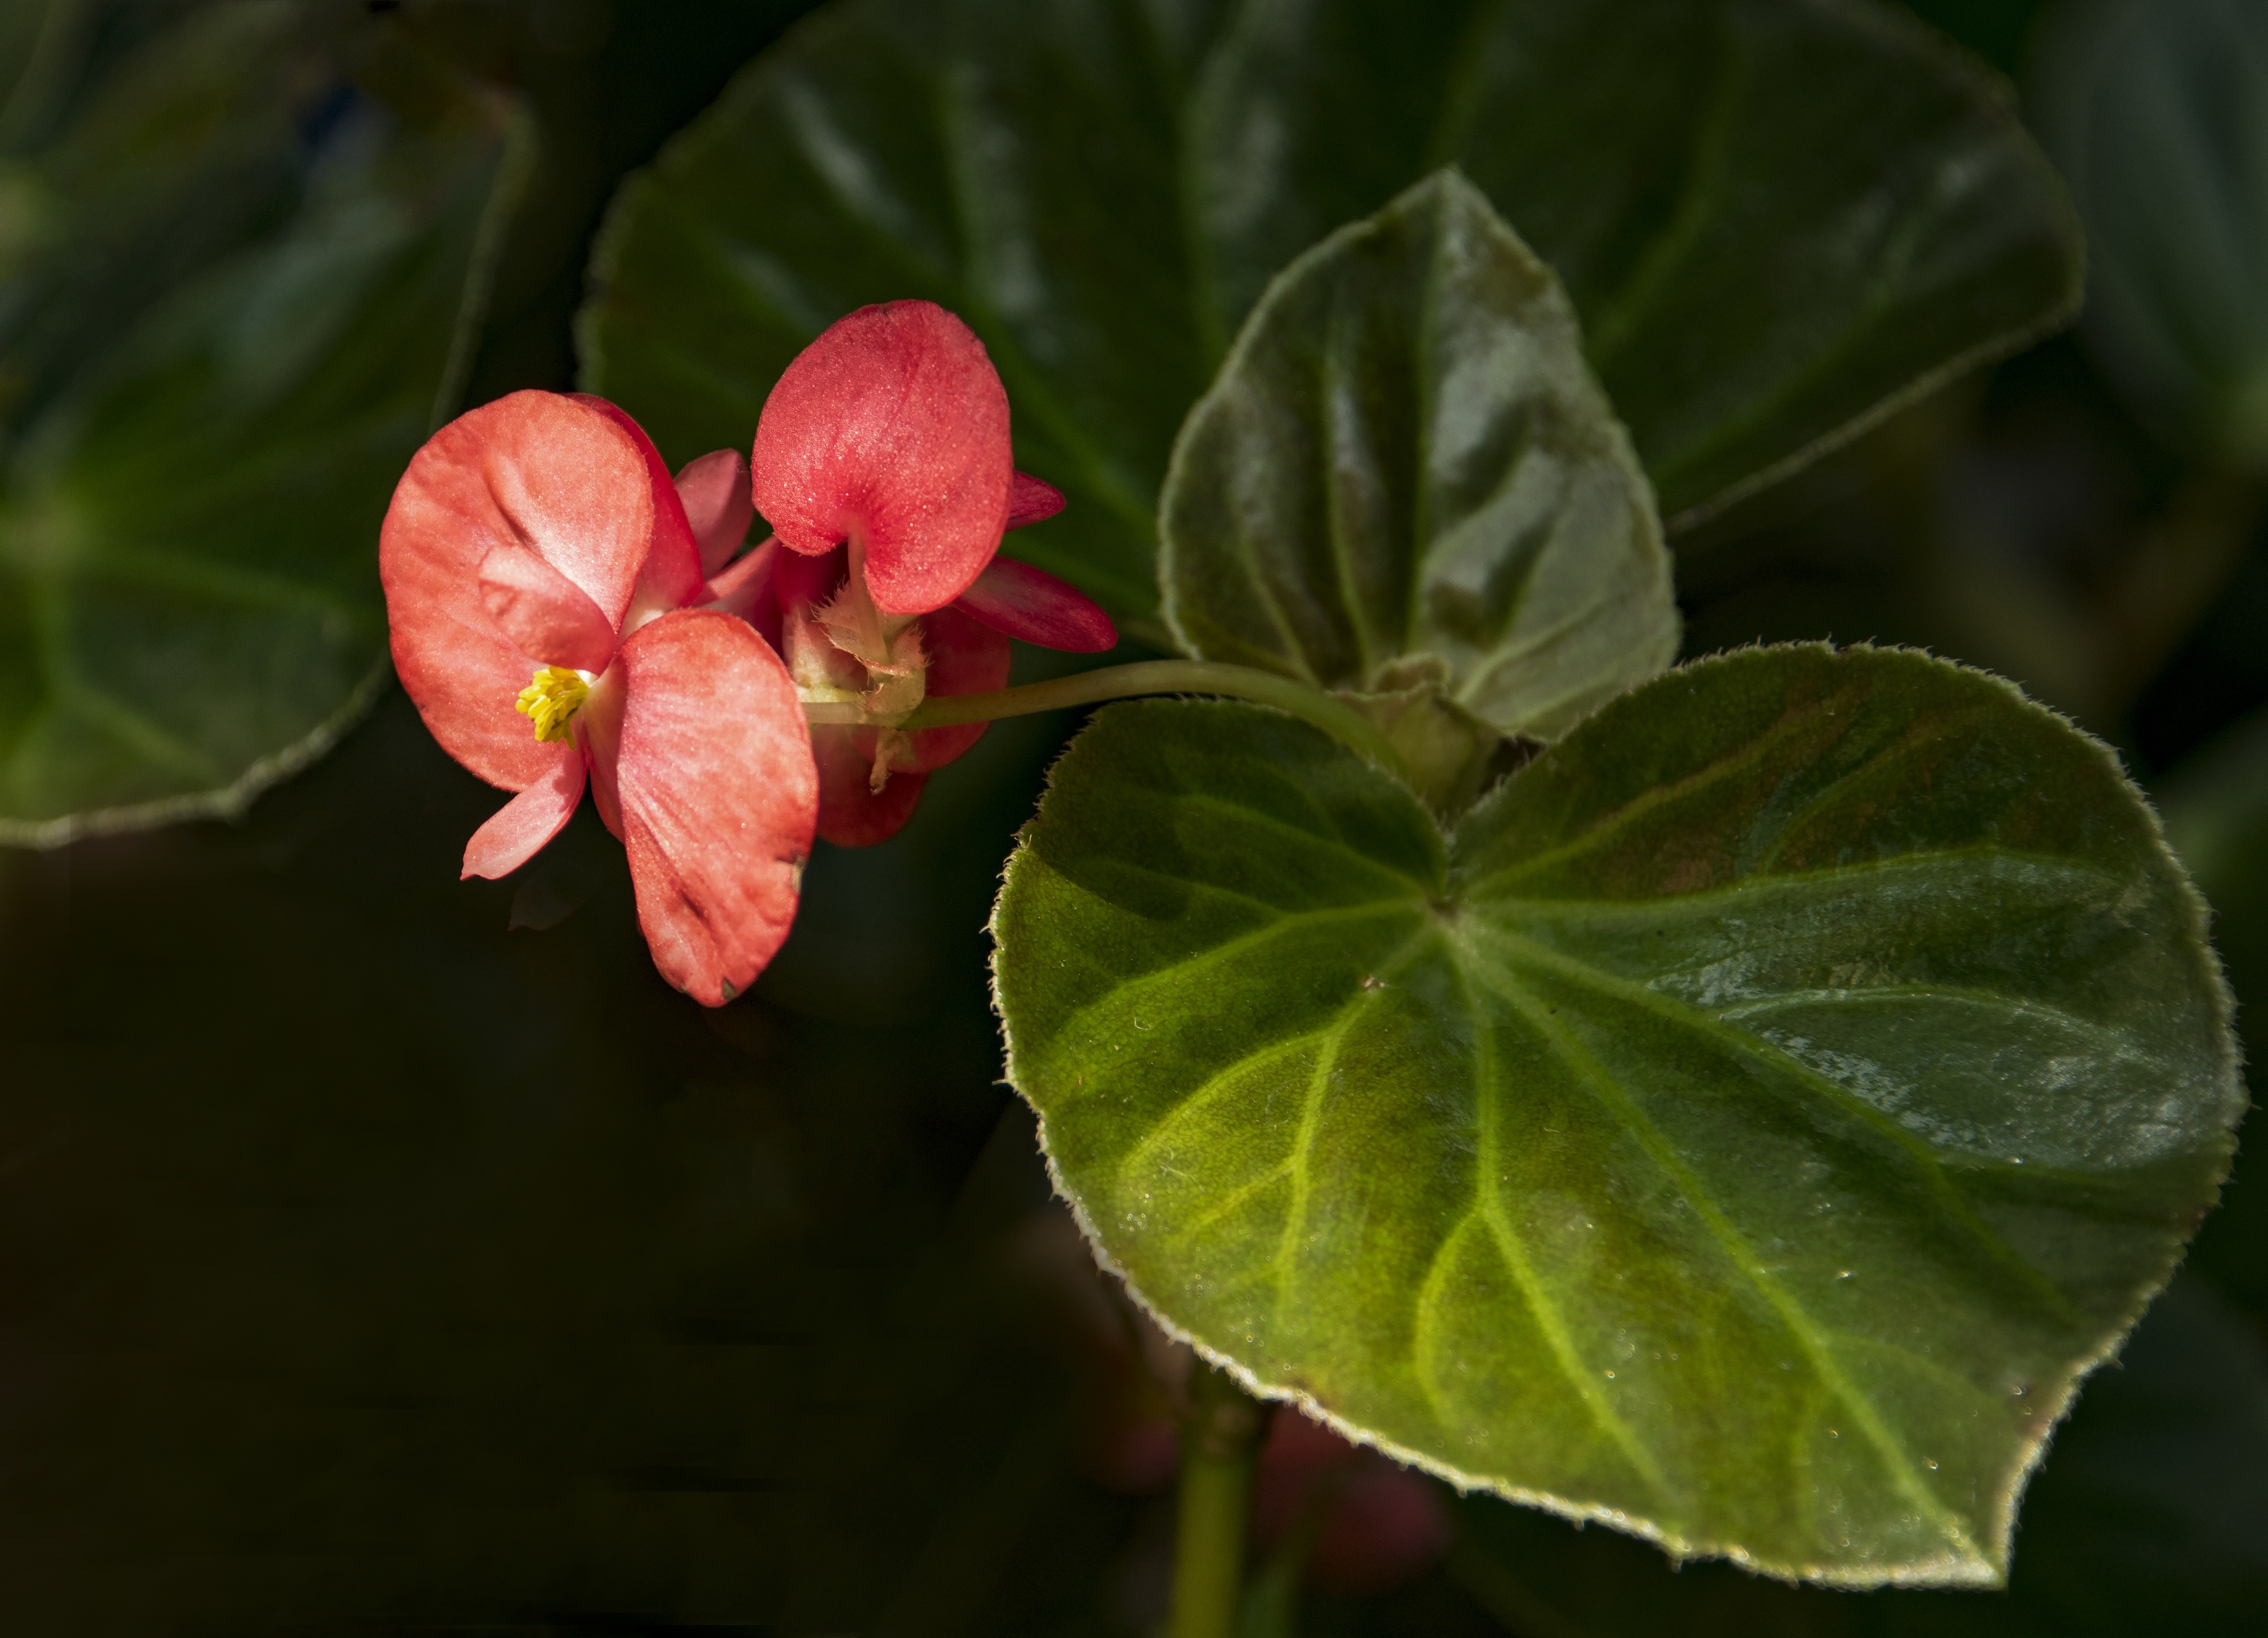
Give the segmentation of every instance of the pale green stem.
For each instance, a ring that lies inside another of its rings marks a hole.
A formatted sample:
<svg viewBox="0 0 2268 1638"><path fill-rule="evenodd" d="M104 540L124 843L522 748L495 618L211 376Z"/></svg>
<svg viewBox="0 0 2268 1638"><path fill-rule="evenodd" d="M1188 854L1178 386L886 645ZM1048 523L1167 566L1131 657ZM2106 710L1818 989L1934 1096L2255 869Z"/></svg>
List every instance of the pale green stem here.
<svg viewBox="0 0 2268 1638"><path fill-rule="evenodd" d="M1190 1416L1184 1428L1172 1610L1167 1638L1236 1638L1241 1621L1247 1511L1254 1465L1265 1423L1264 1411L1225 1373L1199 1362L1190 1382Z"/></svg>
<svg viewBox="0 0 2268 1638"><path fill-rule="evenodd" d="M1299 682L1253 668L1197 660L1160 660L1124 664L989 693L930 697L909 716L892 725L870 717L854 704L806 703L806 714L812 724L896 727L907 731L983 722L1143 695L1188 694L1233 697L1275 706L1313 724L1389 771L1403 772L1402 761L1387 736L1365 715L1333 696Z"/></svg>

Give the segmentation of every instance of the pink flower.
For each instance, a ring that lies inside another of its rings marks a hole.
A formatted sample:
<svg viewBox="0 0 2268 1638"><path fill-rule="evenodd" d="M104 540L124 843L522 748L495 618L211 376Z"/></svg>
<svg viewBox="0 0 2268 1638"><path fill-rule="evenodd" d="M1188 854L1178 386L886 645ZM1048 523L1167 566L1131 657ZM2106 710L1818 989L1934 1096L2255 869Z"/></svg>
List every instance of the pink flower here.
<svg viewBox="0 0 2268 1638"><path fill-rule="evenodd" d="M1450 1527L1435 1484L1375 1451L1357 1447L1288 1406L1276 1412L1257 1464L1252 1494L1255 1544L1266 1553L1303 1525L1315 1532L1305 1569L1307 1578L1328 1592L1348 1597L1369 1597L1412 1579L1441 1558L1449 1546Z"/></svg>
<svg viewBox="0 0 2268 1638"><path fill-rule="evenodd" d="M688 466L682 497L646 436L624 412L597 398L525 390L463 415L422 447L398 485L382 531L380 557L397 672L437 740L468 769L516 795L470 838L463 874L498 877L521 866L563 828L589 783L604 823L626 845L642 927L664 978L707 1005L718 1005L747 988L780 946L793 918L818 806L818 779L798 691L778 654L746 621L717 609L709 579L748 528L736 455Z"/></svg>
<svg viewBox="0 0 2268 1638"><path fill-rule="evenodd" d="M1007 684L1010 637L1075 653L1103 652L1117 640L1108 616L1074 588L1032 566L996 557L1004 532L1054 515L1064 498L1047 483L1013 471L1007 396L981 342L959 319L932 302L903 301L866 307L833 324L792 362L771 391L758 423L751 463L752 499L777 535L718 579L718 594L764 627L777 620L778 646L805 699L853 703L885 720L902 719L929 696L990 692ZM821 788L818 834L841 845L883 841L909 819L929 772L964 753L985 730L980 724L907 732L890 727L821 726L812 732Z"/></svg>

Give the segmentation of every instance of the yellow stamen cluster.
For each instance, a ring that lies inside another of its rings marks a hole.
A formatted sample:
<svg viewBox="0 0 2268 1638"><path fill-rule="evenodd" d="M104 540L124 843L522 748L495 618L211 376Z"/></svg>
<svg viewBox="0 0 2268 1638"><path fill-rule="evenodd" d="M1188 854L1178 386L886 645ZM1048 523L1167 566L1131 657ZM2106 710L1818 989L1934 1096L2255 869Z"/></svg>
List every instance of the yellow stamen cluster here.
<svg viewBox="0 0 2268 1638"><path fill-rule="evenodd" d="M568 742L571 736L571 723L585 701L590 686L580 673L571 668L543 666L535 671L532 681L518 696L516 709L534 720L536 740L547 743Z"/></svg>

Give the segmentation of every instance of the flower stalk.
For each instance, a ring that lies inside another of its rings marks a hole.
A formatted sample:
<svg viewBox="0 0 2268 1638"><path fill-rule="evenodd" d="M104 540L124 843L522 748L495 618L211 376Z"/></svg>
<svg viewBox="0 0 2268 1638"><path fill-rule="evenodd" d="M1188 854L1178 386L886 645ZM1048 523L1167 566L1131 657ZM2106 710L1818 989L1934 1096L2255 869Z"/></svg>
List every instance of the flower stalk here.
<svg viewBox="0 0 2268 1638"><path fill-rule="evenodd" d="M1242 699L1277 707L1309 722L1390 771L1404 773L1401 757L1386 734L1361 712L1321 690L1265 670L1219 662L1179 660L1133 662L990 692L932 697L896 723L873 717L855 704L806 702L806 718L812 724L895 727L909 731L978 723L1145 695L1169 694L1205 695Z"/></svg>

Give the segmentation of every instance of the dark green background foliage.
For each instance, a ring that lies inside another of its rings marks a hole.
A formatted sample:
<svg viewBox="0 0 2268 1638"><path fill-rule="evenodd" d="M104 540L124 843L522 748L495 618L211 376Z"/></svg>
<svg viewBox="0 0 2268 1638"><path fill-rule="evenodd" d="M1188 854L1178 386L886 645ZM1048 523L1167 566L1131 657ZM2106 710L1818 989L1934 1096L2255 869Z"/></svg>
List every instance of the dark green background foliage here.
<svg viewBox="0 0 2268 1638"><path fill-rule="evenodd" d="M1072 1430L1094 1372L1056 1347L1055 1303L1010 1272L1049 1212L1028 1125L1002 1087L977 926L1066 721L1005 726L937 779L907 835L869 853L820 852L794 941L752 997L706 1015L665 990L637 939L619 851L586 817L519 882L459 883L461 844L498 800L435 748L396 694L323 762L244 817L0 859L0 1560L12 1627L78 1634L1137 1634L1160 1608L1167 1516L1082 1478ZM2211 573L2153 521L2189 492L2196 452L2146 435L2079 347L2057 343L1943 396L1683 538L1678 569L1690 654L1764 637L1911 641L2004 670L2114 741L2150 782L2268 698L2268 552L2241 519ZM1479 1497L1462 1504L1448 1563L1377 1599L1309 1598L1303 1633L1602 1638L1657 1634L2049 1634L2241 1630L2268 1601L2267 1215L2246 1160L2182 1275L2114 1369L2092 1379L2029 1496L2007 1595L1797 1592L1718 1564L1672 1572L1653 1547ZM581 0L412 4L377 20L526 99L541 140L472 360L466 401L575 380L569 324L611 192L805 6ZM2175 833L2195 845L2242 1000L2268 1003L2268 811L2242 735L2181 785ZM1176 266L1104 258L1142 349L1180 374L1180 402L1099 373L1092 401L1127 403L1149 441L1128 492L1145 507L1182 411L1210 372ZM1136 520L1103 474L1034 536L1138 588ZM1080 181L1054 135L1036 150L1065 167L1039 225L1096 247L1146 210L1138 170ZM2030 4L1932 4L1926 12L2012 70ZM273 218L280 196L255 178L242 210L198 218L217 233ZM692 418L665 439L679 455L746 436ZM1083 81L1080 131L1110 135L1123 107ZM1020 428L1036 436L1046 399L1011 371ZM984 244L1014 245L1013 218L986 220ZM865 241L835 238L828 253L865 267Z"/></svg>
<svg viewBox="0 0 2268 1638"><path fill-rule="evenodd" d="M986 339L1016 406L1020 461L1079 502L1030 554L1127 615L1153 609L1152 511L1174 434L1270 277L1300 253L1441 165L1458 163L1569 284L1597 368L1671 514L1705 506L1838 436L1955 358L2004 350L2075 295L2076 233L2036 151L1981 77L1895 15L1830 0L1589 0L1546 6L1363 0L852 0L756 64L615 208L597 264L600 293L581 327L585 381L643 416L674 460L743 438L777 371L834 314L866 301L924 295L961 311Z"/></svg>
<svg viewBox="0 0 2268 1638"><path fill-rule="evenodd" d="M167 814L229 812L326 747L379 682L386 632L368 534L407 458L460 395L494 251L526 155L511 105L412 52L347 4L32 5L0 66L0 839L46 841Z"/></svg>
<svg viewBox="0 0 2268 1638"><path fill-rule="evenodd" d="M2257 126L2262 83L2268 75L2268 12L2221 0L2089 0L2064 8L2043 41L2034 80L2036 117L2072 186L2095 247L2086 328L2089 340L2139 410L2167 432L2227 459L2255 466L2268 463L2268 320L2258 294L2268 280L2268 246L2255 220L2268 162Z"/></svg>

